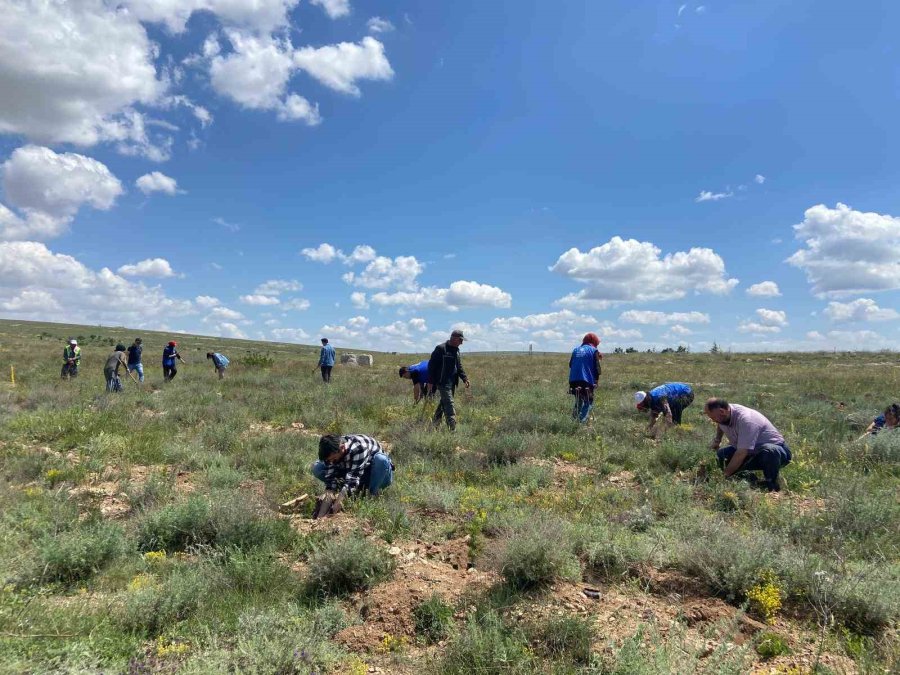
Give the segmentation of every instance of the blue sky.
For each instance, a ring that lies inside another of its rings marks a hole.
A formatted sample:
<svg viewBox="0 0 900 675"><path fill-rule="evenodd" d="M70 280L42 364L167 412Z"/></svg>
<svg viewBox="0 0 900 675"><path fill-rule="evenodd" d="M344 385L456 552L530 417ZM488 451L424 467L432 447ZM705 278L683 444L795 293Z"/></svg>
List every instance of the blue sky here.
<svg viewBox="0 0 900 675"><path fill-rule="evenodd" d="M894 3L780 2L403 2L258 0L255 12L235 0L134 0L64 3L0 0L5 21L0 26L0 317L92 323L310 343L327 334L335 344L403 351L424 351L458 325L470 333L469 348L566 350L589 329L601 334L604 348L723 345L738 350L894 348L900 335L900 173L898 7Z"/></svg>

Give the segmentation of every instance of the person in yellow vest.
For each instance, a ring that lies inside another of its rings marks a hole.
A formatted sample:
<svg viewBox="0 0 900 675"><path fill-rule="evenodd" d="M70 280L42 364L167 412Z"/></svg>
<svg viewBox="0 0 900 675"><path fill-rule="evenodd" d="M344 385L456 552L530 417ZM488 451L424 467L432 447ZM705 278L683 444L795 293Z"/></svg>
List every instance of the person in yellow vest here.
<svg viewBox="0 0 900 675"><path fill-rule="evenodd" d="M78 374L78 369L80 365L81 353L81 349L78 345L76 339L70 339L67 345L64 349L63 359L63 363L61 371L61 378L64 379L76 378Z"/></svg>

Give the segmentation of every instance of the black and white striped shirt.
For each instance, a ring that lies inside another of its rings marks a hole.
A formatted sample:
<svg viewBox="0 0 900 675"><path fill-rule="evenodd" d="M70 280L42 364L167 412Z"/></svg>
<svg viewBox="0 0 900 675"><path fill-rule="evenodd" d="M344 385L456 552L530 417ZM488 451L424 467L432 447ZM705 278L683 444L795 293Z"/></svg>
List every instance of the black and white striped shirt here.
<svg viewBox="0 0 900 675"><path fill-rule="evenodd" d="M375 454L385 452L378 441L373 438L363 435L348 435L340 437L347 450L347 454L336 464L328 464L324 477L324 482L327 490L337 490L341 487L346 486L349 492L353 492L359 488L361 480L365 471L370 464Z"/></svg>

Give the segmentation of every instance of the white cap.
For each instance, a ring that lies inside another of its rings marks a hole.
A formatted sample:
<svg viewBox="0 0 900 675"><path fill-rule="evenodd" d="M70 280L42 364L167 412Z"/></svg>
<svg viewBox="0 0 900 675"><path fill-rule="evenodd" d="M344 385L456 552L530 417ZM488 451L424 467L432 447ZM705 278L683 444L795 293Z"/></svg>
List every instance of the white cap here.
<svg viewBox="0 0 900 675"><path fill-rule="evenodd" d="M646 392L642 391L637 391L634 395L634 400L636 404L638 404L642 403L645 399L647 395Z"/></svg>
<svg viewBox="0 0 900 675"><path fill-rule="evenodd" d="M68 344L77 345L77 340L73 339L71 339Z"/></svg>

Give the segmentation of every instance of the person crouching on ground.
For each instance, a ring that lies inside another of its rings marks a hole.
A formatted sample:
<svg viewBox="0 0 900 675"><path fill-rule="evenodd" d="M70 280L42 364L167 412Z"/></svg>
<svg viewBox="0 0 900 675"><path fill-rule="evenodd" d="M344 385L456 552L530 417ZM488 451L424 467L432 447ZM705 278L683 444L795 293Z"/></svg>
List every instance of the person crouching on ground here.
<svg viewBox="0 0 900 675"><path fill-rule="evenodd" d="M325 484L326 493L336 499L338 506L335 512L340 510L340 502L346 497L365 490L372 496L377 496L384 489L392 484L394 466L378 441L370 436L350 434L352 435L325 435L320 438L318 455L320 459L312 465L312 474Z"/></svg>
<svg viewBox="0 0 900 675"><path fill-rule="evenodd" d="M579 422L584 423L588 421L594 402L594 392L601 373L601 362L602 356L598 350L600 339L595 333L588 333L583 337L582 344L574 349L569 359L569 383L570 393L579 397L575 413Z"/></svg>
<svg viewBox="0 0 900 675"><path fill-rule="evenodd" d="M463 368L460 355L460 347L465 339L463 330L452 330L449 340L436 346L432 353L428 363L429 380L437 389L440 394L440 401L436 408L432 421L435 429L439 428L442 418L446 418L446 423L451 432L456 430L457 421L453 397L459 380L463 381L466 388L470 386L469 380Z"/></svg>
<svg viewBox="0 0 900 675"><path fill-rule="evenodd" d="M679 382L673 382L660 385L647 392L639 391L634 394L634 399L638 410L642 412L647 411L649 415L648 433L652 433L657 422L661 419L668 425L681 425L683 411L694 401L694 394L690 385ZM664 430L664 426L660 423L659 431Z"/></svg>
<svg viewBox="0 0 900 675"><path fill-rule="evenodd" d="M780 491L779 475L780 469L790 463L792 456L783 436L763 414L751 408L736 404L730 404L723 398L709 398L704 407L704 413L717 424L717 432L709 448L716 451L719 465L724 471L725 477L732 477L744 471L762 471L765 481L765 487L770 491ZM730 445L723 448L719 447L724 435L728 438Z"/></svg>
<svg viewBox="0 0 900 675"><path fill-rule="evenodd" d="M177 341L170 341L163 351L162 362L164 381L170 381L177 375L176 360L184 362L177 350Z"/></svg>
<svg viewBox="0 0 900 675"><path fill-rule="evenodd" d="M125 345L117 344L113 353L108 357L104 367L104 374L106 382L106 388L107 392L121 392L123 388L119 374L119 368L122 367L124 373L128 373L128 362Z"/></svg>
<svg viewBox="0 0 900 675"><path fill-rule="evenodd" d="M399 377L411 380L413 384L414 405L420 400L427 397L433 397L436 388L430 383L428 369L428 361L424 360L419 363L406 367L406 366L399 368Z"/></svg>
<svg viewBox="0 0 900 675"><path fill-rule="evenodd" d="M78 375L78 369L80 365L81 355L81 349L75 339L70 339L64 350L61 374L61 379L75 379Z"/></svg>
<svg viewBox="0 0 900 675"><path fill-rule="evenodd" d="M223 354L215 352L209 352L205 355L207 359L212 359L216 372L220 380L224 378L226 369L230 362Z"/></svg>
<svg viewBox="0 0 900 675"><path fill-rule="evenodd" d="M884 410L882 415L876 416L866 430L865 435L875 435L882 431L900 428L900 404L894 403L889 406Z"/></svg>

